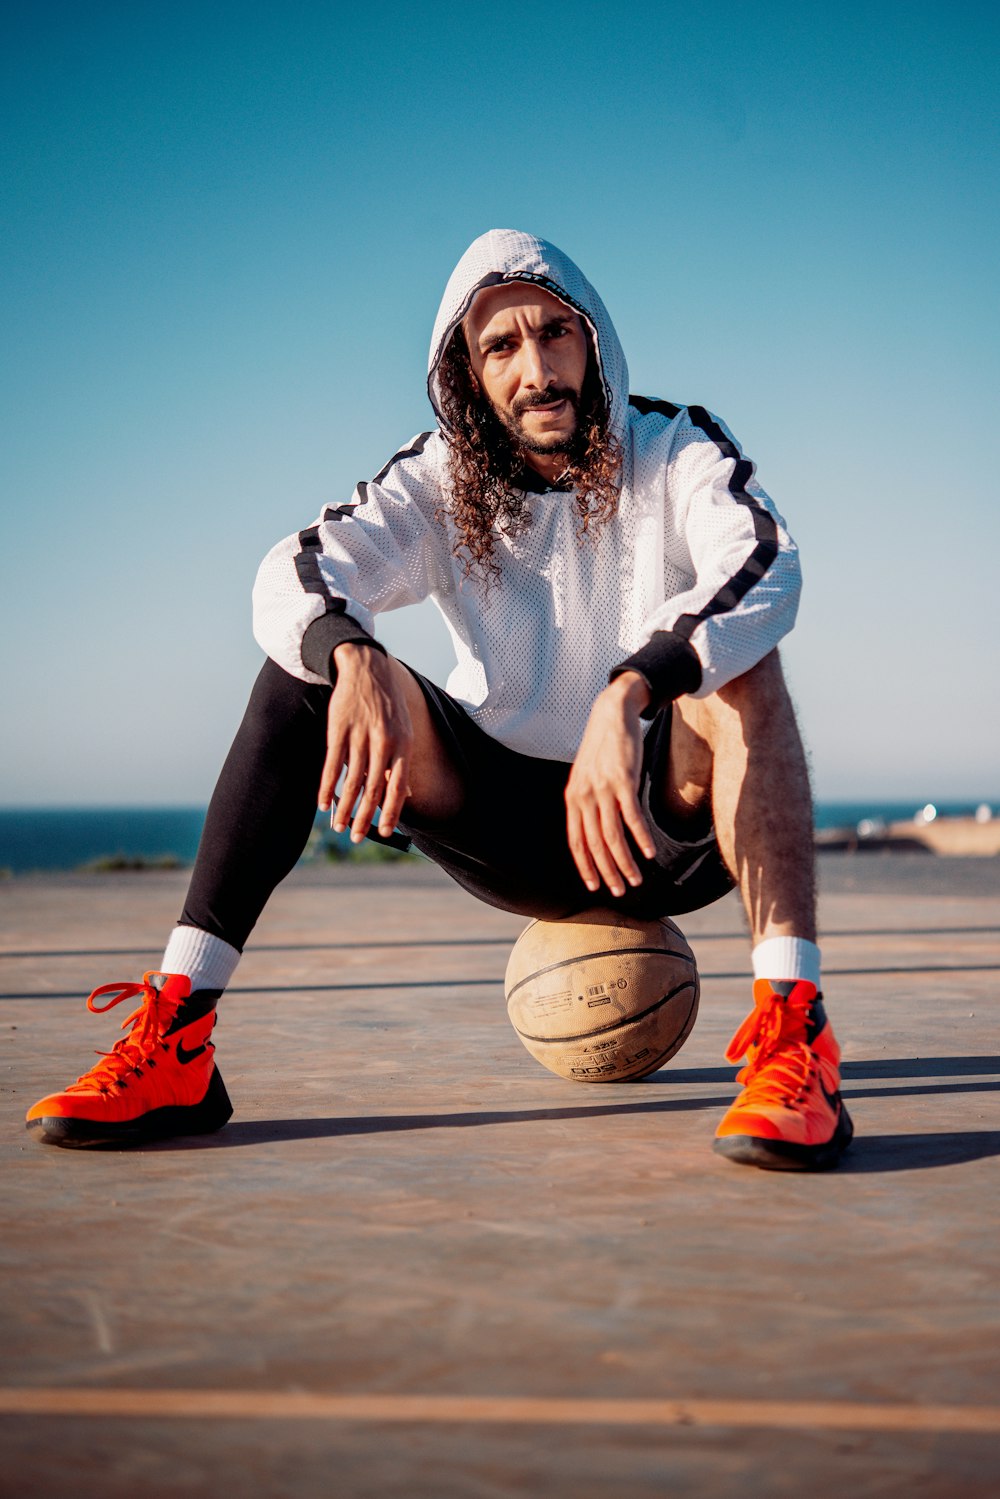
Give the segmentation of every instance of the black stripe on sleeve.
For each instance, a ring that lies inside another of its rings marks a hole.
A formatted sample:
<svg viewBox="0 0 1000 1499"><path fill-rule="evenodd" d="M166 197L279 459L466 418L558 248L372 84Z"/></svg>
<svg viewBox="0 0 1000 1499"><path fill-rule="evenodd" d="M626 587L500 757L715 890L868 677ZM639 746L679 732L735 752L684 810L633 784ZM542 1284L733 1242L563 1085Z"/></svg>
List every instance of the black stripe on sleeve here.
<svg viewBox="0 0 1000 1499"><path fill-rule="evenodd" d="M335 506L329 505L325 507L321 518L323 523L328 523L342 521L356 510L359 502L353 501ZM368 496L364 495L361 502ZM359 490L363 487L359 485Z"/></svg>
<svg viewBox="0 0 1000 1499"><path fill-rule="evenodd" d="M344 601L330 597L329 591L321 573L319 562L322 551L318 526L312 526L299 533L298 538L300 550L295 557L295 565L300 584L305 592L324 596L328 601L327 606L328 612L339 613L343 612L345 607Z"/></svg>
<svg viewBox="0 0 1000 1499"><path fill-rule="evenodd" d="M345 599L331 594L323 578L320 568L321 545L317 525L299 533L300 550L294 560L299 581L305 593L322 595L325 607L324 612L306 628L302 643L302 659L307 668L333 682L332 652L338 644L348 641L369 644L384 654L384 648L348 613Z"/></svg>
<svg viewBox="0 0 1000 1499"><path fill-rule="evenodd" d="M629 405L643 415L647 415L653 412L661 414L672 420L678 416L683 408L665 400L650 398L629 394Z"/></svg>
<svg viewBox="0 0 1000 1499"><path fill-rule="evenodd" d="M327 506L323 512L322 521L327 522L335 522L350 516L361 506L369 501L369 484L381 484L396 464L404 459L420 454L433 434L427 431L420 434L409 447L397 451L371 481L360 481L355 488L355 498L344 504Z"/></svg>
<svg viewBox="0 0 1000 1499"><path fill-rule="evenodd" d="M397 452L379 472L371 482L378 484L385 479L394 465L406 458L420 454L433 434L428 431L420 434L409 447ZM363 498L367 498L367 485L358 485L358 491L365 491Z"/></svg>
<svg viewBox="0 0 1000 1499"><path fill-rule="evenodd" d="M300 532L298 536L299 550L294 559L299 582L305 592L324 596L327 614L344 614L346 606L344 600L331 596L320 569L322 545L319 535L319 525L315 525ZM325 507L322 516L322 524L346 520L368 500L368 483L360 482L356 487L356 498L345 504ZM422 452L433 433L428 431L419 435L409 447L398 451L370 482L377 485L383 481L397 462Z"/></svg>
<svg viewBox="0 0 1000 1499"><path fill-rule="evenodd" d="M747 507L752 514L756 545L738 572L729 579L709 602L696 614L685 614L677 620L672 633L688 640L698 625L708 618L733 609L764 576L778 555L778 532L776 523L770 514L746 489L753 473L753 467L704 408L693 405L687 409L692 423L715 443L724 457L732 460L735 465L727 487L736 502Z"/></svg>

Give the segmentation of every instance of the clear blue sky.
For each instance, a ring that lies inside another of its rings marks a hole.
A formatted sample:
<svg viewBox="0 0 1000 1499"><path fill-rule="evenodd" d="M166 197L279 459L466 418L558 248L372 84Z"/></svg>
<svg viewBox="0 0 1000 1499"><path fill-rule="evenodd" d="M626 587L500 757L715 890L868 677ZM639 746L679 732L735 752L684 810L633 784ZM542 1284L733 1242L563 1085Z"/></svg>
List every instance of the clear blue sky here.
<svg viewBox="0 0 1000 1499"><path fill-rule="evenodd" d="M1000 632L997 627L998 492L998 10L987 3L743 4L341 5L13 0L5 11L2 141L8 228L3 245L4 331L2 483L3 803L205 802L261 658L250 634L249 591L262 553L373 472L430 418L423 382L430 327L449 269L470 240L491 225L527 228L564 246L599 287L624 339L634 391L710 406L735 430L804 550L806 585L800 622L784 651L822 797L1000 797ZM445 631L424 607L385 619L388 644L440 679L449 668Z"/></svg>

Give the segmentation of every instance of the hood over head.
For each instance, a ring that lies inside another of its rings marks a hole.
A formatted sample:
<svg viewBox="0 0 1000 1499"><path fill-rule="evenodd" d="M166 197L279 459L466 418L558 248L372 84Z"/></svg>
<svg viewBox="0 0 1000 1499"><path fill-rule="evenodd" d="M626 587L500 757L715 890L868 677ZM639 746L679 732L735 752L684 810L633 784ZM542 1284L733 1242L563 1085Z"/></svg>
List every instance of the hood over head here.
<svg viewBox="0 0 1000 1499"><path fill-rule="evenodd" d="M539 285L584 317L591 330L608 401L611 430L620 437L625 428L628 399L628 369L620 341L601 298L574 262L554 246L532 235L514 230L493 229L476 239L461 258L448 281L433 330L429 361L428 394L443 431L448 427L441 408L438 367L454 331L467 314L479 292L490 286L519 281Z"/></svg>

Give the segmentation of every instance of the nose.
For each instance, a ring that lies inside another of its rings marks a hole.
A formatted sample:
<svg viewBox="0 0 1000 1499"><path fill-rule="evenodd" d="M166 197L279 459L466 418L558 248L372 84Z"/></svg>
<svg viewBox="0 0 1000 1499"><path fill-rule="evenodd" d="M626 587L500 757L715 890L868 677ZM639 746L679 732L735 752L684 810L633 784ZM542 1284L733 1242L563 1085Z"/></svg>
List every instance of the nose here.
<svg viewBox="0 0 1000 1499"><path fill-rule="evenodd" d="M546 347L539 339L525 339L522 348L522 384L529 389L545 390L552 382L554 371L548 356Z"/></svg>

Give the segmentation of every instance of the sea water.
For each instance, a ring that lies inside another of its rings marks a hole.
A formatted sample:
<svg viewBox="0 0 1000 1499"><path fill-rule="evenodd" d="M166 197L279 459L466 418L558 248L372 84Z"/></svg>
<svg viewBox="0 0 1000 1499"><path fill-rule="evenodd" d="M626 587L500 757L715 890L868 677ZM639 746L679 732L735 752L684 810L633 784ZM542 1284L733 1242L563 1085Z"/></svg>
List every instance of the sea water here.
<svg viewBox="0 0 1000 1499"><path fill-rule="evenodd" d="M151 867L159 865L189 865L195 858L205 815L205 807L27 808L0 809L0 871L19 874L132 864ZM920 808L917 802L858 801L852 802L821 802L816 807L816 828L854 827L863 819L891 821L911 819ZM938 816L974 815L978 802L935 802ZM318 814L316 827L329 839L329 814Z"/></svg>

